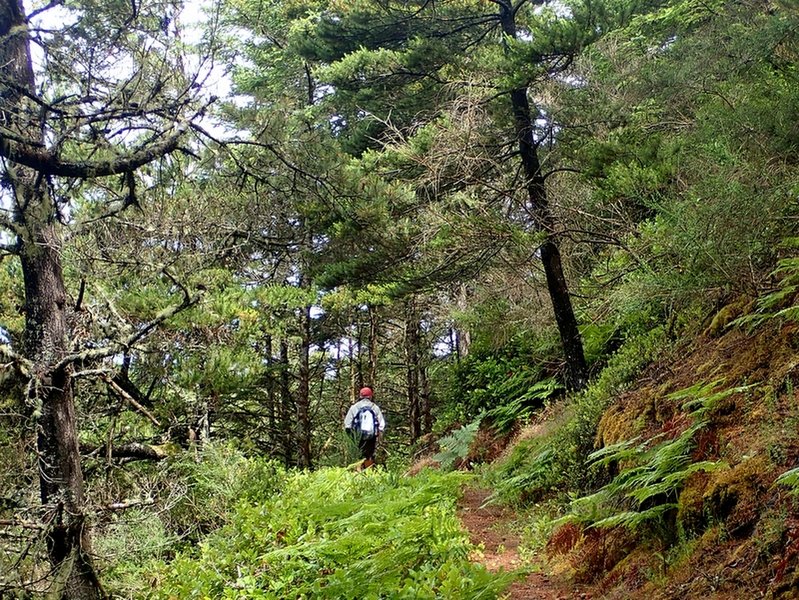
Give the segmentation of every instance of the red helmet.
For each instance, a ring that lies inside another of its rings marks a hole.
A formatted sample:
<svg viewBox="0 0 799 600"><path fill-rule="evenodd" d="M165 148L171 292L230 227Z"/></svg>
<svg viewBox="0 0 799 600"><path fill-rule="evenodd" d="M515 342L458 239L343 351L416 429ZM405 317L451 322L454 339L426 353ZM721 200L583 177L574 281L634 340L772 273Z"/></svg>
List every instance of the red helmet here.
<svg viewBox="0 0 799 600"><path fill-rule="evenodd" d="M359 396L363 398L372 398L373 396L373 390L369 387L364 387L359 391Z"/></svg>

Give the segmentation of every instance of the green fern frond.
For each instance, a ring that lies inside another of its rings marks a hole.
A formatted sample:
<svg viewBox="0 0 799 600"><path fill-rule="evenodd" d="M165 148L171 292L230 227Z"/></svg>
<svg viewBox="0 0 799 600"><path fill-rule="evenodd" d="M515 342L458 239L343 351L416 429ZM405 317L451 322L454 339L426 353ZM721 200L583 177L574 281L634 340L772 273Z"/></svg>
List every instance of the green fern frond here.
<svg viewBox="0 0 799 600"><path fill-rule="evenodd" d="M799 321L799 307L794 305L784 306L793 300L799 292L799 257L788 257L780 260L776 269L772 271L771 275L779 280L777 289L760 297L757 301L755 313L741 317L733 321L731 325L741 327L747 327L750 331L757 327L774 318L791 321ZM782 242L781 247L795 251L799 244L796 238L790 238Z"/></svg>
<svg viewBox="0 0 799 600"><path fill-rule="evenodd" d="M439 445L440 451L432 457L439 462L443 470L448 470L452 468L458 460L463 460L468 454L471 445L477 433L482 419L478 418L477 420L456 430L451 434L439 440Z"/></svg>
<svg viewBox="0 0 799 600"><path fill-rule="evenodd" d="M590 454L587 458L590 463L603 466L615 461L624 460L639 455L649 440L638 446L633 446L642 437L638 436L629 440L625 440L600 449Z"/></svg>
<svg viewBox="0 0 799 600"><path fill-rule="evenodd" d="M611 516L596 522L591 526L595 528L610 528L620 526L626 527L632 529L639 527L645 523L661 519L666 512L677 509L677 504L672 503L661 504L644 511L628 511Z"/></svg>
<svg viewBox="0 0 799 600"><path fill-rule="evenodd" d="M704 397L720 385L725 382L725 378L721 378L708 382L701 382L697 383L692 386L678 390L667 395L666 398L674 400L680 400L690 398Z"/></svg>
<svg viewBox="0 0 799 600"><path fill-rule="evenodd" d="M707 416L721 401L731 395L749 390L757 384L718 390L724 379L702 382L670 394L672 400L685 400L681 407L694 422L675 438L666 440L662 433L643 440L640 436L617 443L592 453L589 458L593 465L607 466L612 463L625 464L624 468L607 484L592 494L572 500L568 514L559 520L560 524L571 522L596 527L626 526L634 528L646 522L660 519L676 506L674 502L686 480L696 472L707 472L727 467L724 463L716 461L693 462L691 455L695 447L697 435L710 424ZM799 468L795 480L799 490Z"/></svg>
<svg viewBox="0 0 799 600"><path fill-rule="evenodd" d="M781 474L775 481L775 485L782 485L788 487L790 495L799 495L799 467L796 467Z"/></svg>

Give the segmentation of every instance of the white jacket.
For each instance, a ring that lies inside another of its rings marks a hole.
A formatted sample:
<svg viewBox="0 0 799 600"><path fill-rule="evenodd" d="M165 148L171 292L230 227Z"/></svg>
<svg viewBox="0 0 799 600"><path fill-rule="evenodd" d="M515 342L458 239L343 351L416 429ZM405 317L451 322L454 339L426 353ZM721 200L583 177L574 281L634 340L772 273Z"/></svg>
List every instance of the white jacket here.
<svg viewBox="0 0 799 600"><path fill-rule="evenodd" d="M361 408L366 407L370 408L374 412L378 422L378 430L381 434L385 430L386 424L383 414L379 407L373 402L367 398L362 398L350 407L345 417L344 424L345 429L349 429L352 428L354 418Z"/></svg>

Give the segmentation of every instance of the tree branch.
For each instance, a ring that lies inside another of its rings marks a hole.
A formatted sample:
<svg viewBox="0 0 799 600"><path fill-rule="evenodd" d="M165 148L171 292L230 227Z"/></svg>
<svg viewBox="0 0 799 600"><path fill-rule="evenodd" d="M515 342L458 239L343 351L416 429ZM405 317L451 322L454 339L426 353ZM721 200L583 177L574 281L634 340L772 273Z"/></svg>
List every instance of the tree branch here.
<svg viewBox="0 0 799 600"><path fill-rule="evenodd" d="M551 176L557 173L567 172L579 174L583 173L584 171L579 169L568 167L559 167L561 168L556 168L549 171L543 174L542 177L545 180Z"/></svg>
<svg viewBox="0 0 799 600"><path fill-rule="evenodd" d="M178 149L180 141L188 129L188 123L182 122L177 125L174 133L162 142L143 147L129 155L110 160L91 162L75 162L63 161L47 150L36 150L24 148L0 131L0 156L10 161L30 168L45 175L88 179L132 172L141 167Z"/></svg>
<svg viewBox="0 0 799 600"><path fill-rule="evenodd" d="M53 0L47 4L47 5L33 11L26 17L26 21L29 22L36 17L41 14L57 6L60 6L64 4L64 0Z"/></svg>
<svg viewBox="0 0 799 600"><path fill-rule="evenodd" d="M10 231L15 231L15 225L10 215L11 210L7 208L0 208L0 228L6 229Z"/></svg>
<svg viewBox="0 0 799 600"><path fill-rule="evenodd" d="M142 506L149 506L155 504L155 499L149 498L145 500L126 500L109 504L104 507L103 510L107 511L124 510L130 508Z"/></svg>
<svg viewBox="0 0 799 600"><path fill-rule="evenodd" d="M159 461L167 458L168 454L162 447L154 446L137 442L133 442L112 447L111 452L111 457L114 458L138 460L148 460ZM100 453L105 453L108 446L104 444L100 446L90 448L84 445L81 448L81 453L85 455L96 455Z"/></svg>
<svg viewBox="0 0 799 600"><path fill-rule="evenodd" d="M106 374L111 375L114 383L121 388L137 402L143 406L148 407L152 406L152 401L150 397L152 393L152 389L148 390L146 393L139 389L137 385L129 379L129 355L127 355L122 367L121 372L111 373ZM155 381L159 380L156 377ZM125 367L127 363L128 368Z"/></svg>
<svg viewBox="0 0 799 600"><path fill-rule="evenodd" d="M98 368L96 369L89 369L78 371L72 374L73 379L77 378L100 377L105 377L113 374L113 370L108 368Z"/></svg>
<svg viewBox="0 0 799 600"><path fill-rule="evenodd" d="M128 350L139 341L149 335L160 324L182 311L196 304L201 300L203 293L202 291L192 296L186 295L182 303L167 308L162 311L153 319L140 328L136 333L132 334L123 340L102 348L91 349L65 357L55 366L56 370L64 368L72 363L90 361L103 359Z"/></svg>
<svg viewBox="0 0 799 600"><path fill-rule="evenodd" d="M15 366L20 373L29 378L32 372L33 372L34 366L33 362L22 356L16 353L12 350L10 345L2 344L0 347L0 358L8 361Z"/></svg>
<svg viewBox="0 0 799 600"><path fill-rule="evenodd" d="M0 521L0 527L17 527L25 529L42 530L46 529L47 526L45 524L37 523L29 521L23 521L12 519L4 519Z"/></svg>
<svg viewBox="0 0 799 600"><path fill-rule="evenodd" d="M83 221L78 221L69 231L66 238L69 239L82 235L87 228L93 224L119 215L125 211L131 206L139 206L135 188L135 174L131 171L123 174L124 179L124 183L128 188L128 192L124 198L114 200L109 202L106 212L96 217Z"/></svg>
<svg viewBox="0 0 799 600"><path fill-rule="evenodd" d="M114 381L110 377L106 377L105 380L108 387L137 410L146 416L152 423L158 427L160 427L160 423L154 415L146 408L137 401L128 393Z"/></svg>

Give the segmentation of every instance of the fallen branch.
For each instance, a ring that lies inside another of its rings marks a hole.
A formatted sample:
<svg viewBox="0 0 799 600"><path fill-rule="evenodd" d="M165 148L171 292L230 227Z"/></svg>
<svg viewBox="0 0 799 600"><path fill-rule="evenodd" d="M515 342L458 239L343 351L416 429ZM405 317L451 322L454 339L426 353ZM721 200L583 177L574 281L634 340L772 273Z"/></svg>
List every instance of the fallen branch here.
<svg viewBox="0 0 799 600"><path fill-rule="evenodd" d="M144 500L126 500L113 503L103 507L103 510L108 511L115 511L128 509L133 507L155 505L155 500L151 498Z"/></svg>
<svg viewBox="0 0 799 600"><path fill-rule="evenodd" d="M11 519L0 519L0 527L17 527L25 529L43 530L47 527L40 523L33 522L29 521L23 521Z"/></svg>
<svg viewBox="0 0 799 600"><path fill-rule="evenodd" d="M160 447L136 442L133 442L111 447L111 458L138 460L148 460L159 461L165 459L169 453ZM105 444L100 446L89 448L84 445L81 449L82 454L89 455L95 455L107 449L109 447Z"/></svg>

